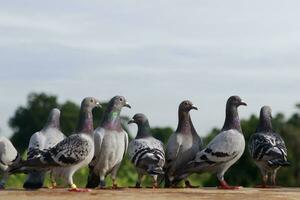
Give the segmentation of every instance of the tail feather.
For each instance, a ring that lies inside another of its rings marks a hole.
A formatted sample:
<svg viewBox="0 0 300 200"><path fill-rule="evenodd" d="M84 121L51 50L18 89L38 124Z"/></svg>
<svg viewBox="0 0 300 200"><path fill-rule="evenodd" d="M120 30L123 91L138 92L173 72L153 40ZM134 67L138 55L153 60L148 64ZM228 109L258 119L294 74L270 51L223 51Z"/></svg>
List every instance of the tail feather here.
<svg viewBox="0 0 300 200"><path fill-rule="evenodd" d="M95 188L99 186L100 182L100 177L93 172L93 167L90 167L89 169L89 173L87 183L86 188Z"/></svg>
<svg viewBox="0 0 300 200"><path fill-rule="evenodd" d="M38 189L43 187L43 185L45 177L45 172L31 172L28 176L26 180L23 185L23 188L28 189Z"/></svg>
<svg viewBox="0 0 300 200"><path fill-rule="evenodd" d="M276 159L268 161L268 165L271 167L275 167L278 166L278 167L280 166L285 167L290 166L290 163L287 161L280 159Z"/></svg>
<svg viewBox="0 0 300 200"><path fill-rule="evenodd" d="M152 166L148 168L147 172L151 175L160 175L164 174L164 172L162 168L158 166Z"/></svg>

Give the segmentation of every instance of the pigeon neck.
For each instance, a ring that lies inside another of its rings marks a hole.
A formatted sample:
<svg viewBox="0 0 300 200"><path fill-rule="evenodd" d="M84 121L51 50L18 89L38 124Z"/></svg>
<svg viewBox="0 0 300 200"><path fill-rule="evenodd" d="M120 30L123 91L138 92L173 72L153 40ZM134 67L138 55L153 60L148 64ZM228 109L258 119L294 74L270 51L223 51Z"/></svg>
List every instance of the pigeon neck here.
<svg viewBox="0 0 300 200"><path fill-rule="evenodd" d="M267 116L262 114L260 117L259 123L257 128L257 132L273 132L272 122L271 120L271 116Z"/></svg>
<svg viewBox="0 0 300 200"><path fill-rule="evenodd" d="M192 123L190 115L188 111L179 111L179 115L178 113L179 118L178 125L176 131L178 133L189 134L189 133L193 134L197 132L195 130L193 124L194 123Z"/></svg>
<svg viewBox="0 0 300 200"><path fill-rule="evenodd" d="M148 121L147 121L142 124L138 124L138 131L136 137L136 139L143 138L147 137L152 136L150 129L150 126Z"/></svg>
<svg viewBox="0 0 300 200"><path fill-rule="evenodd" d="M109 109L105 112L103 120L101 124L101 126L107 129L113 130L122 131L121 120L120 116L120 112L121 110L114 108L107 108Z"/></svg>
<svg viewBox="0 0 300 200"><path fill-rule="evenodd" d="M45 130L46 129L51 128L55 128L60 129L60 118L61 117L52 115L50 116L49 117L46 124L45 125L43 129Z"/></svg>
<svg viewBox="0 0 300 200"><path fill-rule="evenodd" d="M223 128L222 127L222 131L223 131L231 129L235 129L242 133L241 124L240 126L240 121L238 113L237 108L236 106L226 106L226 116Z"/></svg>
<svg viewBox="0 0 300 200"><path fill-rule="evenodd" d="M88 108L81 108L80 112L78 125L76 129L76 132L79 133L83 133L92 134L94 129L93 126L93 118L92 109Z"/></svg>

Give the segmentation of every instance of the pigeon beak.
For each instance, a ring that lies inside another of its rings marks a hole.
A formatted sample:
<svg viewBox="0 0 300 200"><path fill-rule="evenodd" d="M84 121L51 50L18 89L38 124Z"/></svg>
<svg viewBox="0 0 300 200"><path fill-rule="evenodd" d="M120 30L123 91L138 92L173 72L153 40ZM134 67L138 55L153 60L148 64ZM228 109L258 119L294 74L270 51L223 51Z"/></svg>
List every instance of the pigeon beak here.
<svg viewBox="0 0 300 200"><path fill-rule="evenodd" d="M96 103L96 107L102 108L102 106L98 100Z"/></svg>
<svg viewBox="0 0 300 200"><path fill-rule="evenodd" d="M130 104L126 101L126 102L124 106L130 108L131 108Z"/></svg>
<svg viewBox="0 0 300 200"><path fill-rule="evenodd" d="M198 108L194 105L192 105L191 109L198 110Z"/></svg>
<svg viewBox="0 0 300 200"><path fill-rule="evenodd" d="M239 106L240 105L246 106L248 105L244 102L240 102Z"/></svg>
<svg viewBox="0 0 300 200"><path fill-rule="evenodd" d="M129 124L135 123L135 121L136 120L132 119L128 121L128 125Z"/></svg>

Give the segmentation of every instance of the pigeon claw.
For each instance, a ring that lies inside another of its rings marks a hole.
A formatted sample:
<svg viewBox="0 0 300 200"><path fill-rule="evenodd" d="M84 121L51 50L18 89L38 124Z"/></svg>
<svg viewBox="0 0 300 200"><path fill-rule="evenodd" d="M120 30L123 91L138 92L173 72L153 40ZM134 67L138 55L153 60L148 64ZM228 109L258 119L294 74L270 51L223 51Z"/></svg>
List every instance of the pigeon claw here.
<svg viewBox="0 0 300 200"><path fill-rule="evenodd" d="M72 192L91 192L92 190L91 189L81 188L71 188L67 191Z"/></svg>
<svg viewBox="0 0 300 200"><path fill-rule="evenodd" d="M226 181L224 180L222 181L220 181L220 186L218 186L218 189L230 190L241 189L241 186L232 186L228 185Z"/></svg>

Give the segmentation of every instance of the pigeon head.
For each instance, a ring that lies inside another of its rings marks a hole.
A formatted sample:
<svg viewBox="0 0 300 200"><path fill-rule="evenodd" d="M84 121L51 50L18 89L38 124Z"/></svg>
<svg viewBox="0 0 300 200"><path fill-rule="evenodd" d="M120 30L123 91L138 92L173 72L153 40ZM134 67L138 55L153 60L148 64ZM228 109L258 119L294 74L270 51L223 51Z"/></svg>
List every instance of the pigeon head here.
<svg viewBox="0 0 300 200"><path fill-rule="evenodd" d="M227 102L227 106L231 106L238 107L241 105L246 106L248 105L244 102L242 100L239 96L233 96L229 97L229 98Z"/></svg>
<svg viewBox="0 0 300 200"><path fill-rule="evenodd" d="M222 129L223 131L231 129L235 129L242 133L241 124L240 126L240 121L237 109L240 105L246 106L248 105L244 102L242 100L239 96L232 96L227 100L226 109L226 115L224 124Z"/></svg>
<svg viewBox="0 0 300 200"><path fill-rule="evenodd" d="M271 119L272 117L272 110L270 106L263 106L260 111L260 118L266 118L266 117Z"/></svg>
<svg viewBox="0 0 300 200"><path fill-rule="evenodd" d="M140 138L144 138L147 137L152 136L150 129L150 126L147 118L144 114L140 113L138 113L133 116L133 118L127 124L136 123L138 127L138 131L136 137L136 139Z"/></svg>
<svg viewBox="0 0 300 200"><path fill-rule="evenodd" d="M83 99L81 104L81 108L85 109L89 109L91 110L96 107L100 107L100 108L102 107L100 103L100 101L93 97L87 97Z"/></svg>
<svg viewBox="0 0 300 200"><path fill-rule="evenodd" d="M76 130L78 133L82 132L90 134L94 133L93 132L93 117L92 110L96 107L101 107L100 101L93 97L87 97L82 100L79 117L79 119Z"/></svg>
<svg viewBox="0 0 300 200"><path fill-rule="evenodd" d="M50 114L49 114L47 122L44 128L48 128L50 127L54 128L54 127L59 129L60 127L60 115L61 113L59 109L57 108L53 108L50 112Z"/></svg>
<svg viewBox="0 0 300 200"><path fill-rule="evenodd" d="M188 100L185 100L181 102L179 106L179 111L184 112L188 112L193 109L195 110L199 110L198 109L192 102Z"/></svg>
<svg viewBox="0 0 300 200"><path fill-rule="evenodd" d="M100 126L105 128L107 129L121 131L123 130L121 124L120 113L123 107L125 107L132 108L126 100L125 97L121 96L115 96L109 101L108 106L105 112L104 111L104 116L101 123L100 122Z"/></svg>
<svg viewBox="0 0 300 200"><path fill-rule="evenodd" d="M188 100L185 100L180 103L178 111L178 124L177 128L175 132L178 133L185 133L190 134L188 133L197 134L195 130L190 116L189 111L193 109L195 110L199 110L198 109L192 102Z"/></svg>
<svg viewBox="0 0 300 200"><path fill-rule="evenodd" d="M112 98L109 103L109 108L110 106L112 110L120 110L124 107L126 107L131 108L131 107L125 98L126 97L120 96L116 96Z"/></svg>
<svg viewBox="0 0 300 200"><path fill-rule="evenodd" d="M143 114L142 113L138 113L134 115L132 119L128 122L128 124L135 123L138 125L140 124L144 124L148 122L148 121L147 117Z"/></svg>
<svg viewBox="0 0 300 200"><path fill-rule="evenodd" d="M257 128L257 132L273 132L272 123L272 112L271 107L267 106L263 106L260 111L260 116L259 123Z"/></svg>

